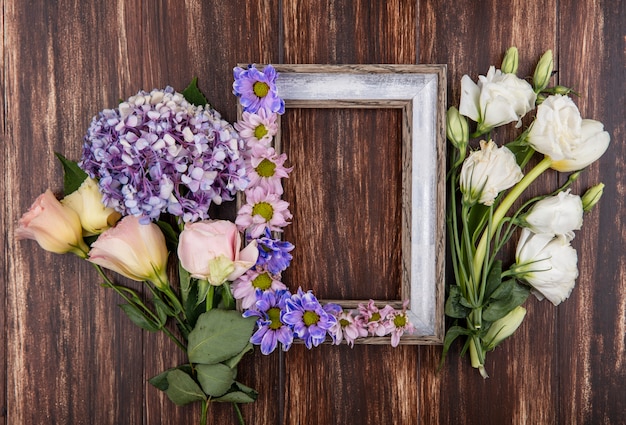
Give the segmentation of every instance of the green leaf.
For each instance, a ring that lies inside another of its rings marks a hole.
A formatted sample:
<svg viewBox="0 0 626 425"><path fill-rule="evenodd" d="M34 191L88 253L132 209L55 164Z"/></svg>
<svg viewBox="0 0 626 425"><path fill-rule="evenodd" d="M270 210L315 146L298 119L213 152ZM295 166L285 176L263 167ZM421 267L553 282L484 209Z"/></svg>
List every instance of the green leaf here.
<svg viewBox="0 0 626 425"><path fill-rule="evenodd" d="M68 195L77 190L88 176L77 164L76 162L66 159L62 154L55 152L55 155L59 160L62 164L64 171L64 194Z"/></svg>
<svg viewBox="0 0 626 425"><path fill-rule="evenodd" d="M256 321L254 317L244 318L238 311L214 309L201 315L188 338L188 358L192 363L213 364L232 358L241 352L248 343Z"/></svg>
<svg viewBox="0 0 626 425"><path fill-rule="evenodd" d="M439 366L439 370L443 366L447 353L452 344L459 336L466 335L470 335L471 333L469 330L460 326L451 326L446 333L444 340L442 353L442 357Z"/></svg>
<svg viewBox="0 0 626 425"><path fill-rule="evenodd" d="M510 289L508 296L490 302L483 310L482 316L483 320L492 322L501 318L508 314L511 311L518 306L524 303L530 294L530 288L519 284L512 279L505 282L511 282Z"/></svg>
<svg viewBox="0 0 626 425"><path fill-rule="evenodd" d="M238 364L246 353L250 351L254 348L252 344L249 341L248 343L240 353L229 359L222 362L224 364L232 369L234 369Z"/></svg>
<svg viewBox="0 0 626 425"><path fill-rule="evenodd" d="M450 317L455 318L466 318L470 314L471 310L462 304L464 298L461 293L460 287L457 285L451 285L449 290L449 294L445 306L445 314Z"/></svg>
<svg viewBox="0 0 626 425"><path fill-rule="evenodd" d="M198 78L194 77L190 84L184 89L182 93L185 99L194 105L200 106L204 106L208 104L208 101L201 91L199 89L197 85Z"/></svg>
<svg viewBox="0 0 626 425"><path fill-rule="evenodd" d="M493 293L500 285L502 281L502 261L498 260L494 262L494 263L487 277L484 299L489 299Z"/></svg>
<svg viewBox="0 0 626 425"><path fill-rule="evenodd" d="M234 381L236 374L236 370L229 367L221 363L215 364L196 364L197 378L204 392L208 395L214 397L218 397L224 395L230 388Z"/></svg>
<svg viewBox="0 0 626 425"><path fill-rule="evenodd" d="M170 371L167 375L168 388L165 391L171 401L180 406L188 404L197 401L206 400L206 396L198 384L193 379L190 375L178 369Z"/></svg>
<svg viewBox="0 0 626 425"><path fill-rule="evenodd" d="M128 304L121 304L120 307L124 312L128 316L132 322L141 328L151 332L155 332L159 330L161 326L159 326L149 319L146 316L139 308L134 305Z"/></svg>
<svg viewBox="0 0 626 425"><path fill-rule="evenodd" d="M255 390L244 385L238 382L235 382L232 388L234 390L222 396L214 399L212 401L222 402L241 403L248 403L253 402L258 398L258 394Z"/></svg>
<svg viewBox="0 0 626 425"><path fill-rule="evenodd" d="M197 290L197 294L196 307L206 300L207 296L210 286L209 282L206 280L201 279L197 279L196 282Z"/></svg>
<svg viewBox="0 0 626 425"><path fill-rule="evenodd" d="M155 310L159 318L160 323L162 326L166 323L168 316L174 316L175 314L171 308L167 305L160 299L155 297L153 301L155 308Z"/></svg>
<svg viewBox="0 0 626 425"><path fill-rule="evenodd" d="M171 368L149 379L149 383L157 388L162 391L168 390L169 384L167 380L167 376L171 371L176 370L180 370L184 372L189 375L193 374L192 373L192 368L188 365L182 365L175 368Z"/></svg>

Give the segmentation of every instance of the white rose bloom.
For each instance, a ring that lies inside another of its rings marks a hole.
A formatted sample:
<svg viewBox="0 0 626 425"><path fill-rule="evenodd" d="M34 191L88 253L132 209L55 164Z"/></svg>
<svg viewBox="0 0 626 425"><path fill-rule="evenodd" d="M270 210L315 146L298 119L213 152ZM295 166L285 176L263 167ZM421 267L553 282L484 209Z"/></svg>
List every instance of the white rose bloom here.
<svg viewBox="0 0 626 425"><path fill-rule="evenodd" d="M554 196L547 197L535 203L528 213L523 218L523 226L528 228L535 233L543 233L557 235L564 235L568 240L572 240L574 236L573 231L581 228L583 221L583 207L581 198L577 195L570 194L569 190L566 192L561 192Z"/></svg>
<svg viewBox="0 0 626 425"><path fill-rule="evenodd" d="M603 124L597 121L582 119L578 109L570 97L559 95L554 95L549 97L538 107L536 119L533 123L528 135L528 142L535 150L549 157L553 161L552 168L563 172L580 170L598 159L607 150L610 140L610 136L604 129Z"/></svg>
<svg viewBox="0 0 626 425"><path fill-rule="evenodd" d="M568 298L575 285L575 281L578 276L577 261L577 253L565 236L554 236L550 234L536 234L527 229L523 228L516 250L516 263L512 268L520 278L524 280L534 288L533 292L538 299L546 298L556 306Z"/></svg>
<svg viewBox="0 0 626 425"><path fill-rule="evenodd" d="M472 205L478 202L488 206L492 205L495 199L500 192L511 187L521 180L523 174L516 161L514 154L506 147L499 147L492 141L480 141L481 150L472 152L463 163L460 176L460 187L464 200L467 204Z"/></svg>
<svg viewBox="0 0 626 425"><path fill-rule="evenodd" d="M492 128L516 121L518 126L521 125L521 118L535 107L536 94L529 83L513 74L505 74L491 66L486 76L479 76L478 84L474 83L467 74L462 77L461 84L460 113L479 123L478 130L485 132Z"/></svg>

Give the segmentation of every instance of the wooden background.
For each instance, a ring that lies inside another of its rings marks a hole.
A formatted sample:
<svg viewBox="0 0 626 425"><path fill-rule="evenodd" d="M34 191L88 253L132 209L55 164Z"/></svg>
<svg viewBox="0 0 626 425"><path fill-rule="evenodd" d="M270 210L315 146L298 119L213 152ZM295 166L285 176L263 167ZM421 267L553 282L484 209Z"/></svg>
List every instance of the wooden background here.
<svg viewBox="0 0 626 425"><path fill-rule="evenodd" d="M117 295L101 288L95 270L75 258L44 253L33 241L15 243L13 235L18 218L46 188L61 193L61 167L52 159L55 150L77 160L83 135L93 115L140 90L171 85L181 91L194 75L215 108L231 121L236 117L235 98L231 95L232 67L240 62L346 64L353 63L446 63L448 67L448 103L458 104L461 75L485 74L490 64L498 65L507 46L518 45L521 57L520 75L528 75L543 50L554 49L556 82L576 88L584 95L576 101L584 117L601 120L613 137L608 153L573 185L577 194L599 181L606 183L605 195L573 242L579 253L580 278L570 299L559 307L529 299L527 319L515 336L489 356L486 367L492 378L484 381L454 345L443 371L437 372L441 347L325 346L308 352L301 344L285 354L249 356L240 369L241 380L261 392L257 403L242 408L248 424L626 424L626 235L625 132L626 1L614 0L477 1L473 0L306 0L179 0L0 0L2 42L0 46L0 135L0 187L3 197L1 244L4 248L0 293L5 302L0 327L2 331L0 407L4 424L196 424L200 409L176 407L145 380L182 359L162 337L138 331L119 310ZM296 167L287 191L298 221L288 233L300 248L289 279L325 297L394 297L399 289L392 284L399 274L395 234L399 218L398 114L389 111L293 112L286 116L287 149ZM211 424L236 423L231 406L212 406ZM564 178L551 173L532 187L537 193L552 190ZM349 247L354 254L343 261L334 260L336 244Z"/></svg>

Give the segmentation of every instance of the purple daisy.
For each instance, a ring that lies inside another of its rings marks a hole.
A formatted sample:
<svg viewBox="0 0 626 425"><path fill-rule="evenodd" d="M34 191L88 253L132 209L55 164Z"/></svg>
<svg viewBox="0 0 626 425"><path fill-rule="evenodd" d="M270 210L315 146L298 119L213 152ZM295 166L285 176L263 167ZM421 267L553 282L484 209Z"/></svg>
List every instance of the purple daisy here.
<svg viewBox="0 0 626 425"><path fill-rule="evenodd" d="M266 227L264 236L256 239L259 252L256 265L259 267L265 268L271 273L276 275L288 268L292 259L290 252L294 249L294 245L287 241L282 241L278 239L273 239L269 230Z"/></svg>
<svg viewBox="0 0 626 425"><path fill-rule="evenodd" d="M379 309L375 304L373 300L369 300L367 307L360 303L358 306L358 315L357 320L361 321L371 335L376 336L384 336L388 334L388 321L387 317L395 310L391 306L387 305L382 309Z"/></svg>
<svg viewBox="0 0 626 425"><path fill-rule="evenodd" d="M278 74L271 65L267 65L262 71L256 68L255 65L249 65L247 69L236 67L233 70L234 75L233 92L239 99L244 111L255 113L261 109L266 110L269 114L274 113L283 114L285 107L284 101L278 96L275 82Z"/></svg>
<svg viewBox="0 0 626 425"><path fill-rule="evenodd" d="M208 107L194 106L187 102L182 95L168 86L165 90L154 90L149 93L142 91L119 104L118 108L105 110L93 119L84 140L82 159L78 165L92 177L98 180L104 203L122 214L141 217L142 223L158 219L161 213L170 213L187 222L208 218L208 210L211 204L233 199L236 192L245 189L248 183L243 155L245 145L231 125L222 119L218 112Z"/></svg>
<svg viewBox="0 0 626 425"><path fill-rule="evenodd" d="M266 271L262 271L251 269L237 279L237 280L232 286L232 293L235 299L241 300L242 308L247 309L252 307L255 303L257 299L256 292L259 290L264 291L275 291L288 289L283 283Z"/></svg>
<svg viewBox="0 0 626 425"><path fill-rule="evenodd" d="M415 327L408 319L406 312L408 304L408 300L403 303L403 310L397 310L393 309L386 315L386 325L387 333L391 335L391 343L392 347L398 347L401 337L404 333L411 334L415 332Z"/></svg>
<svg viewBox="0 0 626 425"><path fill-rule="evenodd" d="M298 293L291 296L286 302L285 310L281 315L281 321L293 327L295 335L304 340L306 347L310 349L314 346L321 344L326 338L328 331L336 324L337 320L334 315L327 312L320 304L311 291L304 292L299 288Z"/></svg>
<svg viewBox="0 0 626 425"><path fill-rule="evenodd" d="M257 300L253 309L246 310L243 314L244 317L258 317L257 321L258 329L251 337L250 342L256 345L260 345L261 351L264 355L268 355L275 350L280 341L283 351L287 351L290 347L293 341L293 330L283 322L281 320L281 316L286 306L286 302L291 296L290 292L286 290L272 291L263 292L259 290L257 293Z"/></svg>

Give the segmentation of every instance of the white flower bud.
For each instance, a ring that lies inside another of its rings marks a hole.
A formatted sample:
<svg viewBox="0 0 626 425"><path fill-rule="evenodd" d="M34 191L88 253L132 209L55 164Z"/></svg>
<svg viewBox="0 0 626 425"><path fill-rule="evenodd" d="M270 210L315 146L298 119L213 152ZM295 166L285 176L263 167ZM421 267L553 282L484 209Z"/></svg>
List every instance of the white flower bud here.
<svg viewBox="0 0 626 425"><path fill-rule="evenodd" d="M599 201L603 193L603 190L605 186L603 183L599 183L586 191L582 198L583 211L589 212Z"/></svg>
<svg viewBox="0 0 626 425"><path fill-rule="evenodd" d="M556 235L564 235L569 240L573 239L574 235L573 231L581 228L583 221L583 206L580 196L571 194L569 190L565 192L560 192L556 195L547 197L537 202L521 220L523 226L528 228L534 233L544 233Z"/></svg>
<svg viewBox="0 0 626 425"><path fill-rule="evenodd" d="M503 73L513 74L517 73L519 58L518 49L515 47L510 47L505 54L504 58L502 62L501 69Z"/></svg>
<svg viewBox="0 0 626 425"><path fill-rule="evenodd" d="M497 346L501 342L513 334L521 324L526 314L526 310L523 306L518 306L508 313L508 314L492 323L483 340L485 341L487 350L491 350Z"/></svg>
<svg viewBox="0 0 626 425"><path fill-rule="evenodd" d="M546 88L548 84L552 74L553 68L553 55L551 50L547 50L542 56L539 61L535 70L533 78L533 83L535 91L539 92Z"/></svg>

